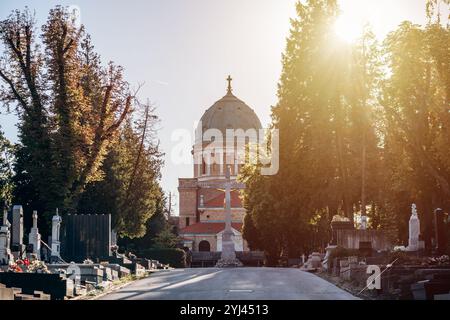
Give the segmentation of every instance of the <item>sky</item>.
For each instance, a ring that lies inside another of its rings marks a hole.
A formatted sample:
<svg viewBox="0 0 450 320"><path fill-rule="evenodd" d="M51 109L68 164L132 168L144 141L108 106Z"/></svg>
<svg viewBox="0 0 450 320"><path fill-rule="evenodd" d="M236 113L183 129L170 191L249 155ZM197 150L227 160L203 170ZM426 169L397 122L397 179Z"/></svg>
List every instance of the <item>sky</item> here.
<svg viewBox="0 0 450 320"><path fill-rule="evenodd" d="M281 72L281 59L290 27L290 18L295 17L295 0L130 0L126 1L88 0L55 1L51 0L0 0L0 19L5 19L12 10L27 7L35 11L39 25L44 23L49 10L56 5L77 6L81 13L80 18L104 62L113 61L125 68L125 78L135 87L143 85L139 92L140 100L148 100L156 107L156 112L160 119L158 134L162 151L166 153L162 182L164 190L175 194L175 209L178 203L177 194L178 177L192 177L192 164L175 164L171 159L173 147L180 141L173 141L172 134L175 130L183 129L192 132L205 110L226 94L226 77L230 74L233 79L233 93L255 110L265 128L270 122L270 108L277 103L277 85ZM365 20L369 21L380 40L403 21L408 20L421 24L425 23L425 0L340 0L343 18L340 30L355 30ZM16 116L12 114L5 115L1 109L0 126L10 140L17 142Z"/></svg>

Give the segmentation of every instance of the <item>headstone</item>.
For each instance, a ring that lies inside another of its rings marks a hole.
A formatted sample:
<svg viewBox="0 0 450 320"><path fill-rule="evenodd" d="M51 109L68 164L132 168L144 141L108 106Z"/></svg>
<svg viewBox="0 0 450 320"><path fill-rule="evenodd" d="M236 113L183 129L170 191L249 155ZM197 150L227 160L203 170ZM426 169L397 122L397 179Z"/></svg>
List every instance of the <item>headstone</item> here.
<svg viewBox="0 0 450 320"><path fill-rule="evenodd" d="M235 267L242 266L242 264L236 257L235 247L233 239L234 235L231 225L231 192L230 167L228 166L226 170L225 196L226 218L225 229L222 235L222 246L221 259L217 262L216 267Z"/></svg>
<svg viewBox="0 0 450 320"><path fill-rule="evenodd" d="M447 216L442 209L439 208L435 210L435 226L436 248L436 253L439 255L443 255L447 253L448 242L447 227Z"/></svg>
<svg viewBox="0 0 450 320"><path fill-rule="evenodd" d="M51 247L51 260L54 261L58 262L60 259L60 227L62 220L58 213L58 209L56 209L56 214L52 219L52 226Z"/></svg>
<svg viewBox="0 0 450 320"><path fill-rule="evenodd" d="M2 225L0 228L0 265L8 265L13 259L10 248L10 242L11 238L10 231L10 224L7 218L7 210L4 210L3 217Z"/></svg>
<svg viewBox="0 0 450 320"><path fill-rule="evenodd" d="M409 240L408 244L407 251L418 251L419 249L419 245L420 225L420 221L418 217L417 209L416 204L412 204L412 214L409 221Z"/></svg>
<svg viewBox="0 0 450 320"><path fill-rule="evenodd" d="M37 216L37 211L33 211L33 216L32 214L33 221L33 225L29 234L29 244L32 245L32 253L36 255L37 259L40 260L41 237L38 230L37 224L38 214Z"/></svg>
<svg viewBox="0 0 450 320"><path fill-rule="evenodd" d="M322 265L324 269L329 271L331 270L330 267L331 263L330 259L332 252L338 247L335 245L328 245L326 249L325 248L326 252L324 259L322 263Z"/></svg>
<svg viewBox="0 0 450 320"><path fill-rule="evenodd" d="M361 222L360 229L362 230L366 230L367 228L367 218L369 217L365 216L361 216Z"/></svg>
<svg viewBox="0 0 450 320"><path fill-rule="evenodd" d="M16 205L13 207L12 224L12 249L13 255L17 258L21 257L21 256L25 250L23 243L24 230L23 225L23 209L21 205Z"/></svg>

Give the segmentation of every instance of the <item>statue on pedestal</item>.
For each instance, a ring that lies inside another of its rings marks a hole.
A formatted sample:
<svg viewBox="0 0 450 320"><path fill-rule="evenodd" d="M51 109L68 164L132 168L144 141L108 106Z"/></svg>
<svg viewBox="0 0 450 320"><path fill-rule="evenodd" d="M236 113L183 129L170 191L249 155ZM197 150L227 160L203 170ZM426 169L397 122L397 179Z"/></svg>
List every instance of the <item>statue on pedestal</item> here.
<svg viewBox="0 0 450 320"><path fill-rule="evenodd" d="M412 204L412 213L409 222L409 239L408 244L407 251L418 251L419 249L419 245L420 225L420 221L418 217L417 208L416 204Z"/></svg>
<svg viewBox="0 0 450 320"><path fill-rule="evenodd" d="M56 214L52 219L52 226L51 247L51 261L54 262L59 262L60 259L61 261L60 252L60 227L62 220L58 213L58 209L56 209Z"/></svg>

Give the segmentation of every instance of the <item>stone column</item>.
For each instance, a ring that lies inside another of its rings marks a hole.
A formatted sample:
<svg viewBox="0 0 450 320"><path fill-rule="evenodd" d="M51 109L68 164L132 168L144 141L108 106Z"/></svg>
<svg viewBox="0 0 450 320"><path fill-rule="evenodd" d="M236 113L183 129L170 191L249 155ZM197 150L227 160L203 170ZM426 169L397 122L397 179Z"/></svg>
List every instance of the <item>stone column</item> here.
<svg viewBox="0 0 450 320"><path fill-rule="evenodd" d="M10 234L10 226L11 226L8 220L7 219L7 211L5 208L3 215L3 220L2 225L0 228L0 265L8 265L9 263L14 261L14 259L11 253L10 246L11 235Z"/></svg>
<svg viewBox="0 0 450 320"><path fill-rule="evenodd" d="M12 226L12 251L15 257L15 258L19 258L24 253L25 249L23 242L24 231L23 226L23 209L21 205L16 205L13 207Z"/></svg>
<svg viewBox="0 0 450 320"><path fill-rule="evenodd" d="M29 244L33 245L33 255L34 253L39 261L40 259L41 240L41 236L39 233L37 225L37 220L38 218L37 211L33 211L33 216L32 214L33 222L33 226L29 234Z"/></svg>
<svg viewBox="0 0 450 320"><path fill-rule="evenodd" d="M225 196L225 206L226 212L225 229L222 235L222 246L221 259L217 263L216 267L235 267L242 266L242 264L236 257L234 241L233 240L234 234L232 230L231 219L231 190L230 169L229 165L226 170Z"/></svg>
<svg viewBox="0 0 450 320"><path fill-rule="evenodd" d="M417 209L416 204L412 204L412 213L409 222L409 238L407 250L410 251L418 251L419 249L419 245L420 225L420 221L418 217Z"/></svg>
<svg viewBox="0 0 450 320"><path fill-rule="evenodd" d="M62 221L62 220L58 213L58 209L56 210L56 214L52 219L52 228L51 249L51 261L59 261L60 257L60 225Z"/></svg>

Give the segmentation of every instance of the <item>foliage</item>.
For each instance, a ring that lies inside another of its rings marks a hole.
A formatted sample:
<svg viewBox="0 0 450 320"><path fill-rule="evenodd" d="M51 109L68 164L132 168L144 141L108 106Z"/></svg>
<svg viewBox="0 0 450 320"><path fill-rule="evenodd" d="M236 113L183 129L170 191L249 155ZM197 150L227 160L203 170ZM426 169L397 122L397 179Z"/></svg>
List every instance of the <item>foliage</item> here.
<svg viewBox="0 0 450 320"><path fill-rule="evenodd" d="M2 203L7 205L11 204L14 185L12 180L13 174L14 150L14 146L4 137L4 133L0 130L0 200Z"/></svg>
<svg viewBox="0 0 450 320"><path fill-rule="evenodd" d="M417 203L423 219L423 233L428 249L431 244L433 209L438 207L450 209L450 169L448 147L450 141L449 94L450 82L449 25L443 26L438 10L439 6L448 8L449 1L430 0L427 5L428 23L424 28L405 21L380 44L368 25L356 43L348 44L338 39L332 28L339 11L336 0L308 0L297 3L297 17L291 21L291 30L283 57L283 69L279 84L277 105L272 108L272 127L280 131L280 170L276 176L260 176L258 166L246 166L240 178L248 185L243 195L249 223L243 235L254 247L261 248L275 256L287 255L298 256L300 252L323 249L332 217L338 215L353 221L355 217L365 215L369 217L369 229L383 229L391 240L403 242L407 239L408 220L411 213L411 203Z"/></svg>
<svg viewBox="0 0 450 320"><path fill-rule="evenodd" d="M120 68L111 63L106 66L101 65L100 58L94 51L89 37L85 32L83 26L78 27L75 22L75 17L65 8L58 6L50 11L47 21L41 28L42 32L38 33L35 19L28 9L22 12L16 9L6 20L0 22L0 38L4 45L5 50L0 66L0 76L2 83L0 90L0 98L6 106L14 105L20 120L18 127L20 143L16 153L17 160L14 167L16 174L14 180L16 187L15 200L25 205L25 211L35 209L48 214L58 207L70 212L75 210L77 203L87 183L101 179L102 175L100 168L109 147L114 141L121 125L131 111L134 98Z"/></svg>
<svg viewBox="0 0 450 320"><path fill-rule="evenodd" d="M171 226L168 225L158 233L154 239L154 248L158 249L169 248L175 248L179 242L181 240L177 237L178 236L174 234Z"/></svg>
<svg viewBox="0 0 450 320"><path fill-rule="evenodd" d="M362 183L365 199L372 201L379 197L376 184L380 178L379 167L380 150L374 126L375 88L381 75L378 58L379 47L373 34L367 29L362 39L353 47L336 39L333 28L338 12L337 1L311 0L297 3L297 18L292 21L292 27L283 58L283 70L279 84L278 103L272 110L272 126L280 132L280 170L276 176L259 176L257 168L247 168L241 177L247 186L244 196L245 206L260 234L262 247L276 255L286 254L294 256L326 245L325 235L333 216L340 214L352 220L354 212L365 205L361 205ZM367 160L362 161L363 151Z"/></svg>
<svg viewBox="0 0 450 320"><path fill-rule="evenodd" d="M121 131L116 143L107 156L102 167L104 174L103 180L90 183L81 198L78 210L86 212L111 213L113 218L113 226L120 237L139 238L147 233L146 223L155 212L161 212L164 204L163 195L159 184L161 160L161 155L151 133L152 124L147 123L145 133L139 120L134 127L129 119Z"/></svg>

